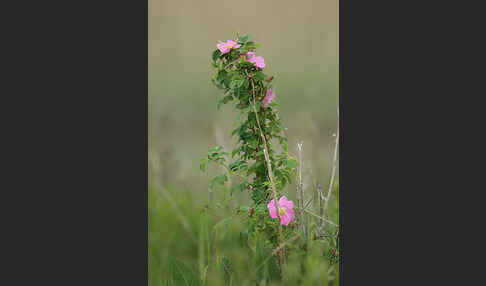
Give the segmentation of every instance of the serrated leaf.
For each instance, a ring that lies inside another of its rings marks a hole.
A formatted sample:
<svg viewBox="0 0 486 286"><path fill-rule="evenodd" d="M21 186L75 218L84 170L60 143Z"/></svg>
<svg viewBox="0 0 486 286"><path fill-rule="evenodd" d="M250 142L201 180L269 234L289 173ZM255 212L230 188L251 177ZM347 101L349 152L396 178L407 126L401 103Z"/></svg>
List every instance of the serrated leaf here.
<svg viewBox="0 0 486 286"><path fill-rule="evenodd" d="M225 174L214 177L211 181L210 186L211 190L215 190L214 189L216 185L216 184L223 185L228 179L226 175L227 174Z"/></svg>
<svg viewBox="0 0 486 286"><path fill-rule="evenodd" d="M249 34L243 34L242 36L241 34L238 40L238 42L242 44L247 42L250 36Z"/></svg>
<svg viewBox="0 0 486 286"><path fill-rule="evenodd" d="M212 56L212 60L215 61L222 55L221 51L219 49L215 49L217 50L213 51Z"/></svg>

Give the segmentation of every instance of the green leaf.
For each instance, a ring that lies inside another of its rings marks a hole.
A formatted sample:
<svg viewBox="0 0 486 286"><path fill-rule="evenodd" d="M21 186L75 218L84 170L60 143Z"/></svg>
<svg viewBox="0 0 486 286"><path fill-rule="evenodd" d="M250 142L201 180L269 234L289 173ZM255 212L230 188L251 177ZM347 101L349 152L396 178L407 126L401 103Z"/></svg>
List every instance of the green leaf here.
<svg viewBox="0 0 486 286"><path fill-rule="evenodd" d="M240 121L241 117L242 114L243 116L244 112L242 111L240 111L237 118L237 121Z"/></svg>
<svg viewBox="0 0 486 286"><path fill-rule="evenodd" d="M250 51L248 50L253 50L257 49L260 45L259 43L253 41L249 41L247 42L246 42L244 46L245 50Z"/></svg>
<svg viewBox="0 0 486 286"><path fill-rule="evenodd" d="M250 34L242 34L244 35L240 35L238 41L238 42L242 44L247 42L250 36Z"/></svg>
<svg viewBox="0 0 486 286"><path fill-rule="evenodd" d="M228 102L233 100L234 99L232 95L229 95L223 98L223 102L226 104Z"/></svg>
<svg viewBox="0 0 486 286"><path fill-rule="evenodd" d="M295 168L297 167L297 163L295 161L291 160L286 160L287 164L290 168Z"/></svg>
<svg viewBox="0 0 486 286"><path fill-rule="evenodd" d="M201 160L200 167L201 171L204 172L205 172L206 168L206 165L208 161L206 158L202 158Z"/></svg>
<svg viewBox="0 0 486 286"><path fill-rule="evenodd" d="M263 72L259 71L255 73L254 78L255 79L261 81L263 81L265 78L265 76Z"/></svg>
<svg viewBox="0 0 486 286"><path fill-rule="evenodd" d="M234 190L239 190L241 192L244 190L248 189L248 182L245 182L241 183L233 187L232 186L231 194L232 194Z"/></svg>
<svg viewBox="0 0 486 286"><path fill-rule="evenodd" d="M175 285L194 286L200 285L199 284L199 280L194 271L187 266L182 262L176 258L172 258L170 264L170 271L172 278L173 281Z"/></svg>
<svg viewBox="0 0 486 286"><path fill-rule="evenodd" d="M250 207L248 206L243 206L245 205L241 206L238 208L238 212L240 213L244 213L246 214L250 211Z"/></svg>
<svg viewBox="0 0 486 286"><path fill-rule="evenodd" d="M215 61L222 55L219 49L216 49L212 54L212 60Z"/></svg>
<svg viewBox="0 0 486 286"><path fill-rule="evenodd" d="M237 86L239 88L244 87L248 87L248 80L244 79L240 80L240 81Z"/></svg>
<svg viewBox="0 0 486 286"><path fill-rule="evenodd" d="M228 231L229 228L229 224L232 218L233 217L227 217L229 218L225 218L220 221L213 227L213 231L216 232L216 233L220 239L223 239Z"/></svg>
<svg viewBox="0 0 486 286"><path fill-rule="evenodd" d="M232 75L233 74L229 73L224 74L226 75L223 80L224 84L228 87L230 87L232 79Z"/></svg>
<svg viewBox="0 0 486 286"><path fill-rule="evenodd" d="M241 160L238 160L234 162L229 164L229 166L228 166L231 171L236 171L242 162Z"/></svg>
<svg viewBox="0 0 486 286"><path fill-rule="evenodd" d="M229 259L224 256L223 255L221 262L221 270L222 268L223 275L225 282L226 285L230 285L231 283L233 271L233 267L232 264Z"/></svg>
<svg viewBox="0 0 486 286"><path fill-rule="evenodd" d="M244 248L248 248L249 247L248 244L248 233L242 232L241 231L239 237L238 241L240 246Z"/></svg>
<svg viewBox="0 0 486 286"><path fill-rule="evenodd" d="M226 175L227 174L225 174L214 177L211 181L210 187L213 191L214 189L216 184L223 185L228 179Z"/></svg>

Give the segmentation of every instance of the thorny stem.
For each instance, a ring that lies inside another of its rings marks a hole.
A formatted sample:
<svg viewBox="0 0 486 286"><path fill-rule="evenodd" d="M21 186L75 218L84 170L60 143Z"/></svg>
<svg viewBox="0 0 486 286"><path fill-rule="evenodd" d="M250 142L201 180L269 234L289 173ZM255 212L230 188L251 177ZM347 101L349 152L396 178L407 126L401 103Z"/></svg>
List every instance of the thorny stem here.
<svg viewBox="0 0 486 286"><path fill-rule="evenodd" d="M339 109L338 111L338 119L337 126L336 141L335 145L333 162L332 173L330 181L328 193L324 204L324 216L325 216L327 208L328 203L330 199L331 194L335 176L336 170L336 165L338 149L339 141Z"/></svg>
<svg viewBox="0 0 486 286"><path fill-rule="evenodd" d="M256 106L254 83L251 77L250 80L252 86L253 104L253 108L260 133L260 135L263 141L263 150L268 171L268 174L273 192L273 196L275 204L277 216L280 222L280 214L278 208L277 194L274 183L273 178L273 174L268 152L266 138L261 127ZM279 222L279 233L281 245L283 242L282 226ZM283 247L282 252L282 264L285 265L285 247ZM248 78L248 72L245 70L246 74Z"/></svg>

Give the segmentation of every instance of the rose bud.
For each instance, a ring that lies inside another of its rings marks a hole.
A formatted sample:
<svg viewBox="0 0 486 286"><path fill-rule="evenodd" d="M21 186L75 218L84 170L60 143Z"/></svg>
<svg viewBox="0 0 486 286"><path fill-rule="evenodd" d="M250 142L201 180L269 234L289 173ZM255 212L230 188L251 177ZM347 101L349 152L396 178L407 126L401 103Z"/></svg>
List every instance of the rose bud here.
<svg viewBox="0 0 486 286"><path fill-rule="evenodd" d="M251 208L250 211L250 218L254 213L254 208Z"/></svg>
<svg viewBox="0 0 486 286"><path fill-rule="evenodd" d="M269 83L270 82L274 79L274 76L272 76L266 79Z"/></svg>

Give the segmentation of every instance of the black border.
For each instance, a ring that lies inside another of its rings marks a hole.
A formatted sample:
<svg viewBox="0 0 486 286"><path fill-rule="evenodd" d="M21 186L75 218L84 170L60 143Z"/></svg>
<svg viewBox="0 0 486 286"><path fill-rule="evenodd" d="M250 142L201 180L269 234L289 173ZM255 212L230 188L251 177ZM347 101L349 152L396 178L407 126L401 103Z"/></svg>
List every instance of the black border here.
<svg viewBox="0 0 486 286"><path fill-rule="evenodd" d="M3 209L8 215L9 224L1 231L7 241L2 242L11 253L4 252L3 256L11 267L4 272L19 284L34 284L23 282L28 279L37 284L62 285L148 285L147 181L148 155L147 113L148 89L148 1L85 1L81 3L44 3L33 6L22 3L9 28L10 38L4 38L2 42L13 48L6 54L12 66L3 65L10 71L4 82L10 89L4 92L3 116L9 127L3 130L2 139L6 153L1 159L9 171L2 176Z"/></svg>

